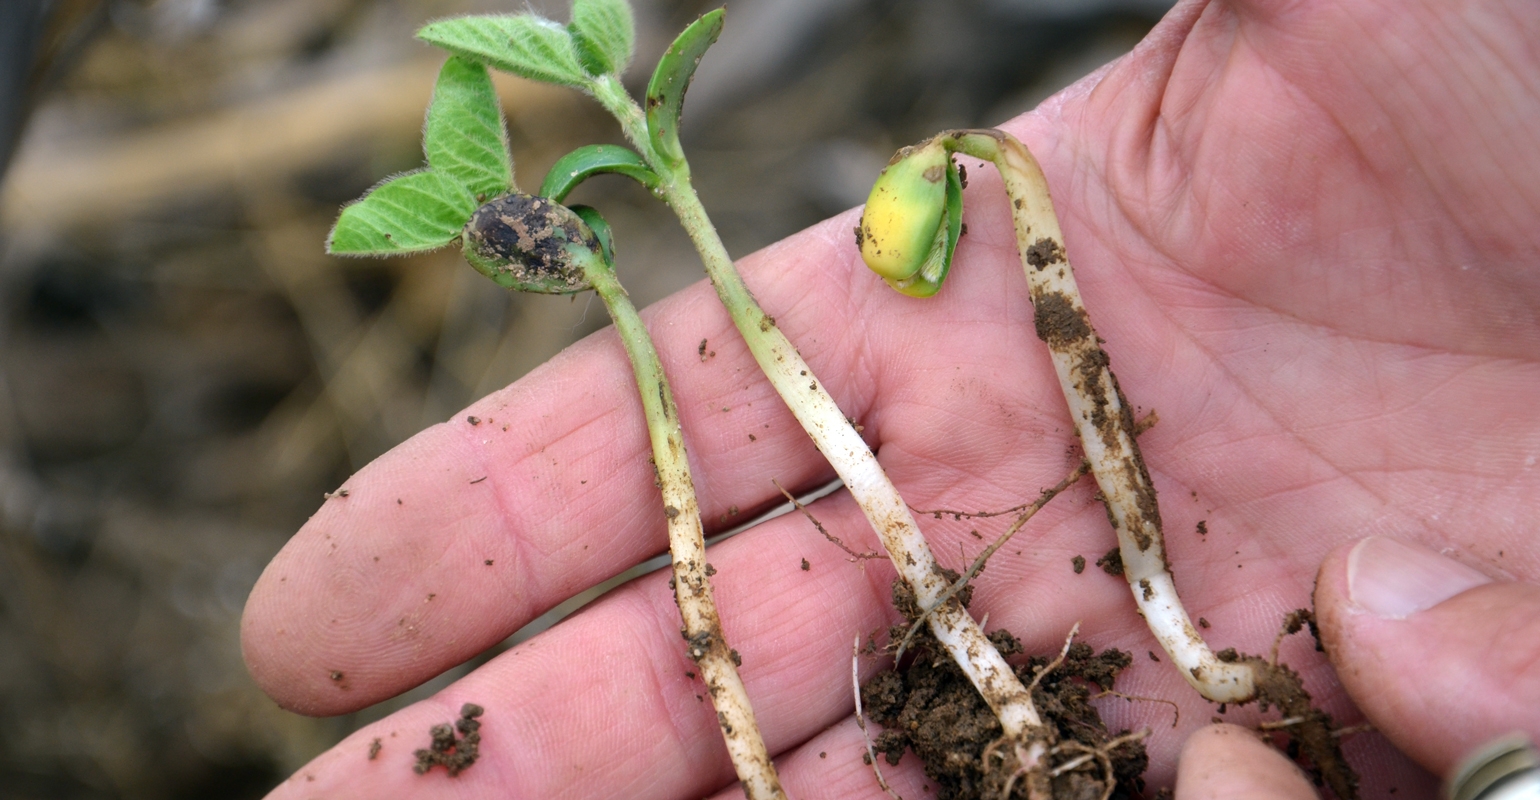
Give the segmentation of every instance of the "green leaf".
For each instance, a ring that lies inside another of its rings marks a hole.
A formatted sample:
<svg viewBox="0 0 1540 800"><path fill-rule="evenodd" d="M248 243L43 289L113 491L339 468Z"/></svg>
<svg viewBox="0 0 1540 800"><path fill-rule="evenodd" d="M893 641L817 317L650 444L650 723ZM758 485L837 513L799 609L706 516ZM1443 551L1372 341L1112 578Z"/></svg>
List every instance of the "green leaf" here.
<svg viewBox="0 0 1540 800"><path fill-rule="evenodd" d="M342 255L391 255L427 251L449 244L456 238L477 207L477 201L459 181L428 169L404 174L381 183L360 200L344 208L327 240L327 252Z"/></svg>
<svg viewBox="0 0 1540 800"><path fill-rule="evenodd" d="M429 165L435 172L454 178L481 201L505 193L513 187L512 162L500 106L487 70L480 64L452 55L441 69L428 112L424 135L424 149Z"/></svg>
<svg viewBox="0 0 1540 800"><path fill-rule="evenodd" d="M681 110L684 96L702 56L721 34L725 13L722 9L716 9L702 16L680 34L662 57L649 83L646 95L646 114L651 141L656 152L673 166L683 163L684 155L678 139Z"/></svg>
<svg viewBox="0 0 1540 800"><path fill-rule="evenodd" d="M582 63L591 75L622 74L630 63L634 50L634 22L631 8L627 0L574 0L571 22L568 27Z"/></svg>
<svg viewBox="0 0 1540 800"><path fill-rule="evenodd" d="M472 16L448 19L431 23L417 32L419 39L469 59L533 80L583 88L591 82L579 59L572 38L566 28L555 22L529 14Z"/></svg>
<svg viewBox="0 0 1540 800"><path fill-rule="evenodd" d="M591 176L603 173L618 173L632 178L650 189L657 188L659 179L638 154L626 147L606 144L584 146L571 152L561 158L550 168L538 194L561 204L575 187Z"/></svg>
<svg viewBox="0 0 1540 800"><path fill-rule="evenodd" d="M612 231L609 225L597 209L584 205L575 205L568 208L586 223L600 243L603 252L603 256L606 266L613 268L615 257Z"/></svg>

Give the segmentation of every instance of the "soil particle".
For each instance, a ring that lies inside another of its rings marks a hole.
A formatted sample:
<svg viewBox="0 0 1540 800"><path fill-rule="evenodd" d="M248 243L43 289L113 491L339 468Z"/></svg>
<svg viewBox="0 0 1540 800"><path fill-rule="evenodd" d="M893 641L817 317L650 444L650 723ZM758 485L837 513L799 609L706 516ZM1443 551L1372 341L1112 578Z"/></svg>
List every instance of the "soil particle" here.
<svg viewBox="0 0 1540 800"><path fill-rule="evenodd" d="M984 753L1003 734L995 716L955 663L939 650L927 627L921 629L912 648L914 658L904 669L880 672L862 687L862 703L870 717L884 728L873 744L890 764L898 764L907 749L918 755L941 800L1000 797L1015 768L1014 759L1008 767L993 757L986 765ZM1061 746L1050 757L1050 765L1063 764L1092 748L1103 747L1113 738L1088 700L1097 691L1111 689L1115 676L1131 662L1129 654L1112 649L1096 654L1088 644L1072 643L1062 664L1047 672L1033 690L1033 701L1051 728L1051 738ZM1100 800L1105 793L1104 775L1097 759L1087 759L1084 764L1051 779L1051 796L1057 800ZM1115 785L1110 797L1135 797L1148 761L1142 742L1130 741L1110 750ZM1021 653L1023 645L1007 631L998 630L988 635L1005 656ZM907 587L894 583L894 603L912 620L918 611ZM1031 658L1014 669L1028 685L1035 674L1053 660L1050 656ZM1027 780L1017 780L1009 797L1027 798ZM905 635L907 625L894 628L895 641Z"/></svg>
<svg viewBox="0 0 1540 800"><path fill-rule="evenodd" d="M1055 351L1066 350L1070 345L1080 342L1091 335L1091 330L1084 311L1076 308L1067 296L1059 292L1049 292L1034 296L1034 319L1036 335Z"/></svg>
<svg viewBox="0 0 1540 800"><path fill-rule="evenodd" d="M1208 620L1203 617L1198 617L1198 623L1199 627L1205 629L1209 629L1211 626Z"/></svg>
<svg viewBox="0 0 1540 800"><path fill-rule="evenodd" d="M467 416L466 420L470 425L475 426L479 425L481 421L479 417L473 416Z"/></svg>
<svg viewBox="0 0 1540 800"><path fill-rule="evenodd" d="M1196 524L1196 532L1201 535L1206 535L1208 531L1206 520L1199 520Z"/></svg>
<svg viewBox="0 0 1540 800"><path fill-rule="evenodd" d="M809 571L811 566L809 561L805 558L801 559L800 568L803 571Z"/></svg>
<svg viewBox="0 0 1540 800"><path fill-rule="evenodd" d="M1047 238L1041 238L1026 249L1026 258L1028 265L1036 269L1041 270L1053 264L1064 261L1064 252L1057 242Z"/></svg>
<svg viewBox="0 0 1540 800"><path fill-rule="evenodd" d="M462 707L459 718L452 727L449 723L431 726L430 731L430 748L415 750L416 763L412 769L418 774L425 774L436 766L443 766L452 778L469 767L479 758L480 730L481 724L478 718L485 712L481 706L473 703L465 703ZM457 739L456 730L462 735Z"/></svg>
<svg viewBox="0 0 1540 800"><path fill-rule="evenodd" d="M372 761L376 760L382 748L382 739L379 737L375 737L371 742L368 751L368 760Z"/></svg>
<svg viewBox="0 0 1540 800"><path fill-rule="evenodd" d="M1086 566L1086 559L1081 555L1077 555L1072 558L1072 566L1075 574L1082 574Z"/></svg>
<svg viewBox="0 0 1540 800"><path fill-rule="evenodd" d="M1286 615L1282 629L1283 635L1291 635L1296 633L1307 626L1315 642L1315 648L1317 652L1325 652L1321 640L1316 617L1311 609L1298 609Z"/></svg>
<svg viewBox="0 0 1540 800"><path fill-rule="evenodd" d="M1221 661L1249 664L1255 669L1258 707L1264 712L1276 705L1284 719L1299 721L1274 732L1285 738L1284 751L1302 765L1318 785L1326 784L1340 800L1357 800L1358 776L1344 758L1334 723L1330 715L1312 706L1310 695L1305 691L1299 674L1285 665L1270 663L1263 658L1238 654L1234 649L1227 649L1217 654ZM1293 631L1304 625L1302 620Z"/></svg>
<svg viewBox="0 0 1540 800"><path fill-rule="evenodd" d="M698 662L709 653L712 643L712 637L710 631L702 631L693 636L685 636L688 643L687 652L691 659Z"/></svg>
<svg viewBox="0 0 1540 800"><path fill-rule="evenodd" d="M1114 576L1123 576L1124 570L1120 550L1114 547L1095 562L1106 574Z"/></svg>

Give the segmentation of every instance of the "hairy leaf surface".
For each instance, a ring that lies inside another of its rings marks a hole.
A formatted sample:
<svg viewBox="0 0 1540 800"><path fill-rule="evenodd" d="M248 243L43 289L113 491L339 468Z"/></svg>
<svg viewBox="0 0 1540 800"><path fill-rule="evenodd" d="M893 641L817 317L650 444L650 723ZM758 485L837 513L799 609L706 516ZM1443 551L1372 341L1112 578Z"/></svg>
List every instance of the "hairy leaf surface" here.
<svg viewBox="0 0 1540 800"><path fill-rule="evenodd" d="M391 255L426 251L447 245L455 239L478 205L473 195L457 180L429 170L422 170L401 175L383 182L358 201L344 208L327 241L327 251L332 254L351 255Z"/></svg>
<svg viewBox="0 0 1540 800"><path fill-rule="evenodd" d="M513 186L512 163L501 109L486 68L480 64L452 55L441 69L428 112L424 135L424 150L430 167L436 172L456 179L477 198L486 199L508 192Z"/></svg>
<svg viewBox="0 0 1540 800"><path fill-rule="evenodd" d="M469 16L442 20L427 25L416 33L419 39L464 57L529 79L581 88L586 87L590 80L580 61L571 35L565 27L555 22L529 14Z"/></svg>
<svg viewBox="0 0 1540 800"><path fill-rule="evenodd" d="M573 5L571 22L568 26L582 64L593 75L622 74L630 63L634 50L634 22L631 8L627 0L576 0Z"/></svg>

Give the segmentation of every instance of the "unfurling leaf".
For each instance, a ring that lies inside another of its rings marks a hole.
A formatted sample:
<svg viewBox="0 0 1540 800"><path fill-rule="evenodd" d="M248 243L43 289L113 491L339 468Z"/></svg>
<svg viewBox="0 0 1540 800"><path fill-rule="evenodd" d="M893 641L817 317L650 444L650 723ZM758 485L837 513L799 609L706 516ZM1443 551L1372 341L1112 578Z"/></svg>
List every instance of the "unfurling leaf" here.
<svg viewBox="0 0 1540 800"><path fill-rule="evenodd" d="M481 201L505 193L513 187L512 163L499 102L485 66L452 55L441 69L428 112L424 135L424 150L430 167L436 172L456 179Z"/></svg>
<svg viewBox="0 0 1540 800"><path fill-rule="evenodd" d="M571 22L568 27L583 66L594 76L623 73L631 60L634 50L634 22L631 8L627 0L574 0Z"/></svg>
<svg viewBox="0 0 1540 800"><path fill-rule="evenodd" d="M660 179L632 149L616 145L600 144L581 147L562 157L550 168L538 194L563 203L568 194L578 185L591 176L603 173L618 173L632 178L650 189L657 187Z"/></svg>
<svg viewBox="0 0 1540 800"><path fill-rule="evenodd" d="M419 39L474 61L533 80L584 88L591 82L580 61L571 35L565 27L555 22L529 14L469 16L432 22L417 32Z"/></svg>
<svg viewBox="0 0 1540 800"><path fill-rule="evenodd" d="M721 34L725 12L720 8L701 16L680 34L662 57L649 83L646 95L646 114L650 138L657 154L673 165L683 164L684 154L679 142L679 124L684 96L703 55Z"/></svg>
<svg viewBox="0 0 1540 800"><path fill-rule="evenodd" d="M601 245L604 262L606 266L613 267L615 256L612 229L597 209L584 205L574 205L569 209L587 224Z"/></svg>
<svg viewBox="0 0 1540 800"><path fill-rule="evenodd" d="M459 235L462 227L477 207L476 199L459 181L432 171L424 170L398 176L381 183L360 200L344 207L327 241L327 252L341 255L391 255L427 251L449 244Z"/></svg>

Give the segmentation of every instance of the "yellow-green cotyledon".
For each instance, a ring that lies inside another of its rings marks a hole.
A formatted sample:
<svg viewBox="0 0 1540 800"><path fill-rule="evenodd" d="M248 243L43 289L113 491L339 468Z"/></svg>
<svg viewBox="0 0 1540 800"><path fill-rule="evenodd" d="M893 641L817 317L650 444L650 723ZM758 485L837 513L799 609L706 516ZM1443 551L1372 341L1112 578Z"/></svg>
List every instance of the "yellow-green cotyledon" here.
<svg viewBox="0 0 1540 800"><path fill-rule="evenodd" d="M950 256L948 244L949 215L947 197L951 156L939 139L900 150L877 179L869 196L857 233L858 244L865 263L897 290L915 296L930 296L938 289Z"/></svg>

